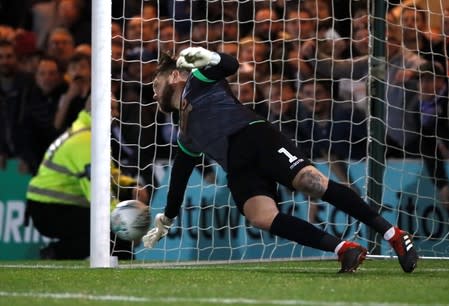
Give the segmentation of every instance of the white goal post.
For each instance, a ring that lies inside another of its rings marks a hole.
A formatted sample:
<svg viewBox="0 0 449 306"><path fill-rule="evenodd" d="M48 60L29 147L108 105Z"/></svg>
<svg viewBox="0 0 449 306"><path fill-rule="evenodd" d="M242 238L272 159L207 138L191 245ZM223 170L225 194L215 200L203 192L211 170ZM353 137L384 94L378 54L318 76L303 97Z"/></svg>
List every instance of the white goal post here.
<svg viewBox="0 0 449 306"><path fill-rule="evenodd" d="M111 3L107 1L97 0L92 0L92 91L91 95L92 119L92 143L91 194L91 236L90 243L91 247L90 258L90 266L93 268L108 267L111 265L109 252L110 236L110 176L110 155L111 85L110 77L111 73Z"/></svg>

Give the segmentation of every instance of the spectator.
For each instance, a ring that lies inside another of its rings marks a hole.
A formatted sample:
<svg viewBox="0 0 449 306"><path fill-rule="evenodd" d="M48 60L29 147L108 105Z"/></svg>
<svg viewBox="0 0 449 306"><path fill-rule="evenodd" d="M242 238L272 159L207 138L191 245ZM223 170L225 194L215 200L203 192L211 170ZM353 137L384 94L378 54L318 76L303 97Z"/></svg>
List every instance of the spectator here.
<svg viewBox="0 0 449 306"><path fill-rule="evenodd" d="M232 83L230 83L231 89L233 93L238 99L241 103L246 105L252 109L254 109L260 104L265 103L264 98L264 94L260 86L253 80L251 75L245 74L239 74L237 79L232 79Z"/></svg>
<svg viewBox="0 0 449 306"><path fill-rule="evenodd" d="M18 132L18 137L23 139L24 144L19 155L23 164L22 169L30 174L35 175L40 162L47 148L50 144L58 135L58 133L54 126L54 119L60 97L67 89L67 85L63 78L63 73L62 69L55 58L49 57L42 57L39 61L35 75L35 81L33 85L29 90L23 116L23 124Z"/></svg>
<svg viewBox="0 0 449 306"><path fill-rule="evenodd" d="M87 1L81 0L59 0L56 12L56 27L62 27L68 30L72 34L75 45L84 44L91 44L91 17L89 11L86 6Z"/></svg>
<svg viewBox="0 0 449 306"><path fill-rule="evenodd" d="M348 57L355 57L367 55L369 51L369 27L368 29L369 21L369 17L368 12L366 7L355 7L353 16L351 28L352 38L351 42L352 44L348 50L349 52Z"/></svg>
<svg viewBox="0 0 449 306"><path fill-rule="evenodd" d="M287 56L284 69L289 77L297 80L296 88L298 87L302 80L306 80L315 77L315 72L311 66L301 55L301 47L304 42L316 38L316 23L311 14L308 10L303 8L299 11L289 11L288 16L288 20L285 26L286 30L283 35L287 42L285 46L286 48Z"/></svg>
<svg viewBox="0 0 449 306"><path fill-rule="evenodd" d="M123 44L121 41L116 40L112 40L111 45L111 74L114 81L120 81L122 73L122 71L126 71L126 67L124 67L125 62L123 53L124 53Z"/></svg>
<svg viewBox="0 0 449 306"><path fill-rule="evenodd" d="M207 22L207 33L206 44L209 48L217 51L223 41L223 28L224 24L222 20L221 19L217 19L215 20L211 20Z"/></svg>
<svg viewBox="0 0 449 306"><path fill-rule="evenodd" d="M157 26L153 20L147 20L143 19L140 15L136 15L129 19L125 27L126 35L125 34L126 48L129 49L140 48L142 47L151 53L156 53L158 45L157 42L156 30L155 26Z"/></svg>
<svg viewBox="0 0 449 306"><path fill-rule="evenodd" d="M400 40L393 35L388 35L387 53L386 55L388 60L386 70L387 83L386 90L386 122L387 144L387 156L392 157L402 157L407 156L407 152L416 152L416 138L419 128L415 119L416 109L412 102L415 98L417 94L417 71L419 66L426 61L418 55L402 48Z"/></svg>
<svg viewBox="0 0 449 306"><path fill-rule="evenodd" d="M14 45L12 41L4 40L0 40L0 170L5 168L7 159L12 158L16 158L18 153L23 145L23 139L14 136L19 129L23 121L24 110L26 101L27 93L32 82L32 76L26 73L19 71L18 66L17 58L15 54Z"/></svg>
<svg viewBox="0 0 449 306"><path fill-rule="evenodd" d="M288 11L287 15L287 19L285 23L285 32L281 35L283 35L284 39L295 42L301 43L305 40L312 39L316 38L316 22L311 12L304 8L299 9L301 10L294 10Z"/></svg>
<svg viewBox="0 0 449 306"><path fill-rule="evenodd" d="M416 151L416 133L418 133L418 127L415 118L416 109L410 104L416 94L416 76L418 67L425 61L416 54L410 51L401 48L401 39L396 36L394 32L390 28L386 53L387 62L386 65L386 80L387 84L385 97L386 105L386 128L388 148L387 154L391 157L400 157L404 156L405 152L412 152ZM312 58L315 54L314 41L305 43L302 49L302 55L311 61L311 63L322 76L331 77L335 79L348 78L359 79L367 76L369 67L368 56L363 56L342 60L334 61L328 54L323 54L322 50L318 50L316 59Z"/></svg>
<svg viewBox="0 0 449 306"><path fill-rule="evenodd" d="M121 43L122 43L123 39L122 27L120 23L114 20L111 23L111 35L112 41L117 41Z"/></svg>
<svg viewBox="0 0 449 306"><path fill-rule="evenodd" d="M128 51L126 55L126 70L123 76L124 84L121 91L117 96L121 97L121 107L122 135L124 140L128 143L136 145L138 148L136 153L139 158L135 170L135 175L140 175L139 180L143 184L148 184L154 186L153 181L152 165L156 154L156 135L158 131L156 126L157 110L156 104L153 102L152 76L156 66L156 55L145 49L134 48Z"/></svg>
<svg viewBox="0 0 449 306"><path fill-rule="evenodd" d="M326 43L334 58L341 58L344 51L347 47L347 44L344 38L343 39L336 29L338 23L332 14L333 12L333 2L328 0L304 0L302 6L312 14L312 17L316 19L317 28L315 32L317 33L317 39L321 41Z"/></svg>
<svg viewBox="0 0 449 306"><path fill-rule="evenodd" d="M256 8L254 19L254 35L258 37L262 40L270 44L275 42L280 39L279 35L282 31L282 21L279 16L276 10L271 7L271 5L263 3Z"/></svg>
<svg viewBox="0 0 449 306"><path fill-rule="evenodd" d="M238 42L241 36L241 31L239 26L238 15L238 7L237 2L228 2L225 6L223 13L223 38L222 36L224 42Z"/></svg>
<svg viewBox="0 0 449 306"><path fill-rule="evenodd" d="M296 139L297 122L296 118L297 114L297 106L296 92L293 81L287 81L280 75L274 75L271 82L271 86L262 91L265 98L263 103L256 104L255 111L265 118L281 131L285 135L292 140Z"/></svg>
<svg viewBox="0 0 449 306"><path fill-rule="evenodd" d="M332 95L331 84L327 81L310 79L304 82L300 87L300 116L298 126L298 141L308 157L312 160L316 161L321 159L328 162L328 166L342 184L346 185L359 194L361 193L355 186L351 177L348 172L348 164L352 158L359 160L365 157L367 149L366 146L367 129L363 113L356 109L352 112L351 110L336 102L332 102ZM309 222L315 222L316 220L318 199L314 198L309 198Z"/></svg>
<svg viewBox="0 0 449 306"><path fill-rule="evenodd" d="M430 30L428 27L427 12L418 6L410 5L402 8L400 16L400 21L399 25L402 30L403 43L406 48L416 53L425 59L431 62L438 62L442 64L445 69L446 60L443 49L443 44L434 42L429 34Z"/></svg>
<svg viewBox="0 0 449 306"><path fill-rule="evenodd" d="M16 30L12 27L8 25L2 24L0 24L0 40L5 40L13 43L16 37Z"/></svg>
<svg viewBox="0 0 449 306"><path fill-rule="evenodd" d="M285 65L286 74L291 78L297 80L296 88L298 88L301 81L314 77L314 73L313 69L309 64L301 55L301 47L303 43L316 37L315 23L310 12L302 8L300 11L295 11L289 12L289 20L286 24L286 31L282 34L286 40L286 44L284 45L286 54Z"/></svg>
<svg viewBox="0 0 449 306"><path fill-rule="evenodd" d="M127 19L137 15L137 14L141 14L142 6L142 0L129 0L125 1L113 1L111 2L112 8L112 17L115 19L121 18L125 18ZM148 3L148 0L144 1Z"/></svg>
<svg viewBox="0 0 449 306"><path fill-rule="evenodd" d="M77 45L74 51L75 54L83 54L87 56L91 57L92 53L92 49L90 44L85 43Z"/></svg>
<svg viewBox="0 0 449 306"><path fill-rule="evenodd" d="M91 62L90 57L81 53L72 55L74 56L69 61L67 73L69 77L69 83L68 90L61 96L56 114L55 113L54 126L59 131L63 131L69 127L70 127L77 117L79 112L86 107L86 102L90 99L91 87Z"/></svg>
<svg viewBox="0 0 449 306"><path fill-rule="evenodd" d="M221 52L229 54L235 57L239 56L238 55L239 47L238 42L233 42L223 41L221 45L218 49L219 52Z"/></svg>
<svg viewBox="0 0 449 306"><path fill-rule="evenodd" d="M448 150L449 132L449 125L448 110L449 106L448 87L448 82L443 68L440 63L435 63L427 62L419 67L420 75L418 103L420 117L416 119L420 122L420 133L418 134L420 138L420 149L419 153L423 159L428 173L439 191L440 200L447 210L449 210L449 184L448 177L443 160L449 158Z"/></svg>
<svg viewBox="0 0 449 306"><path fill-rule="evenodd" d="M165 20L160 20L159 30L158 49L161 52L171 52L171 53L176 55L177 51L176 47L179 42L179 36L177 32L176 32L174 28L173 21L167 19Z"/></svg>
<svg viewBox="0 0 449 306"><path fill-rule="evenodd" d="M196 20L192 21L192 29L191 36L190 41L191 39L191 44L195 46L207 46L208 42L208 28L207 24L208 23L203 20Z"/></svg>
<svg viewBox="0 0 449 306"><path fill-rule="evenodd" d="M158 3L154 1L144 1L143 6L141 10L138 15L141 14L143 26L146 30L151 28L153 33L151 37L149 42L147 37L150 37L149 33L147 34L143 33L142 37L142 41L144 45L148 44L148 49L150 52L154 52L157 44L159 43L158 38L161 40L168 40L168 36L162 37L157 37L158 33L162 36L162 20L164 20L158 11ZM173 37L170 38L173 39Z"/></svg>
<svg viewBox="0 0 449 306"><path fill-rule="evenodd" d="M355 8L352 23L352 32L351 30L352 37L351 44L347 50L345 58L352 59L357 59L363 56L368 56L369 50L369 36L368 21L369 23L367 8L366 7ZM357 78L342 78L338 80L338 95L340 99L348 104L353 104L356 108L364 113L366 113L368 109L368 99L366 85L368 81L368 74Z"/></svg>
<svg viewBox="0 0 449 306"><path fill-rule="evenodd" d="M75 46L73 37L69 31L63 28L54 28L50 33L48 38L47 47L47 54L54 57L58 59L62 65L63 69L66 70L68 63L70 59L73 55L75 50Z"/></svg>
<svg viewBox="0 0 449 306"><path fill-rule="evenodd" d="M18 61L20 70L29 73L34 74L36 70L37 62L41 54L38 52L35 33L21 29L15 30L15 40L14 38L15 51Z"/></svg>
<svg viewBox="0 0 449 306"><path fill-rule="evenodd" d="M235 2L205 2L201 5L196 4L194 9L202 10L200 9L203 8L204 14L198 15L196 17L195 27L200 29L205 34L202 36L198 33L192 33L195 37L197 42L201 42L205 37L205 40L200 45L208 47L217 51L223 42L237 42L241 36L239 21L239 7L242 11L246 5Z"/></svg>
<svg viewBox="0 0 449 306"><path fill-rule="evenodd" d="M135 145L128 143L124 136L123 132L126 128L126 122L121 121L121 106L119 102L114 95L112 95L111 104L111 154L113 162L117 165L119 165L123 173L129 175L133 177L137 174L136 167L138 159L138 153Z"/></svg>
<svg viewBox="0 0 449 306"><path fill-rule="evenodd" d="M32 24L31 29L37 36L37 47L44 50L49 34L56 24L56 20L58 4L59 0L51 0L49 1L41 1L33 3L30 9L31 14L32 18Z"/></svg>
<svg viewBox="0 0 449 306"><path fill-rule="evenodd" d="M143 17L145 21L151 21L157 23L159 15L157 4L157 3L149 1L145 1L143 4L142 13L142 17Z"/></svg>
<svg viewBox="0 0 449 306"><path fill-rule="evenodd" d="M126 71L123 77L125 81L138 81L144 84L143 88L145 91L152 90L150 85L152 75L155 70L157 65L156 60L156 54L152 53L145 49L141 48L135 48L127 50L126 59ZM144 97L148 97L146 92ZM147 93L149 94L153 92Z"/></svg>
<svg viewBox="0 0 449 306"><path fill-rule="evenodd" d="M11 26L0 24L0 40L5 40L13 43L16 58L18 66L18 70L22 71L27 73L34 74L36 66L36 63L40 55L39 51L36 44L36 36L33 32L22 29L16 29L11 27Z"/></svg>
<svg viewBox="0 0 449 306"><path fill-rule="evenodd" d="M157 110L156 117L156 123L158 127L156 131L156 138L155 145L156 143L156 148L154 153L155 159L160 160L168 161L172 157L174 152L174 148L177 144L176 140L178 133L178 129L179 119L177 115L171 114L167 114ZM157 185L159 183L155 181ZM157 177L157 175L154 176Z"/></svg>
<svg viewBox="0 0 449 306"><path fill-rule="evenodd" d="M307 148L308 155L313 160L321 158L332 161L338 161L346 163L353 159L360 160L366 156L366 148L367 128L364 114L356 109L352 110L343 106L337 102L333 102L330 82L321 80L315 80L311 79L303 83L300 88L301 116L298 129L299 133L299 141L303 147ZM343 182L348 182L348 180L337 174Z"/></svg>
<svg viewBox="0 0 449 306"><path fill-rule="evenodd" d="M447 74L449 74L449 6L447 6L443 11L443 20L442 24L443 28L443 38L441 42L442 46L441 48L446 51L442 55L444 55L446 60L444 64L443 62L443 67L444 67Z"/></svg>
<svg viewBox="0 0 449 306"><path fill-rule="evenodd" d="M252 75L256 82L268 82L271 73L270 68L270 62L267 57L269 50L268 45L261 40L257 37L252 37L248 36L241 39L239 46L239 55L238 57L241 64L240 68L239 73L244 73Z"/></svg>
<svg viewBox="0 0 449 306"><path fill-rule="evenodd" d="M80 112L77 119L68 130L50 145L36 175L31 179L26 196L27 200L26 221L30 216L36 228L42 235L56 239L40 251L40 259L83 259L89 256L90 246L90 202L91 196L90 175L91 141L91 127L90 104L86 104L87 109ZM122 186L126 180L128 188L133 189L132 198L141 200L146 204L149 199L148 194L137 186L135 180L123 179L120 186ZM130 258L132 253L127 252L123 254L116 254L120 257L124 256ZM115 178L121 178L120 173L114 172Z"/></svg>
<svg viewBox="0 0 449 306"><path fill-rule="evenodd" d="M18 69L23 72L28 74L33 75L36 73L38 66L39 62L43 56L45 58L45 54L42 50L38 50L34 52L26 55L26 56L21 59L18 65Z"/></svg>
<svg viewBox="0 0 449 306"><path fill-rule="evenodd" d="M263 59L267 62L264 66L275 73L280 73L282 68L283 50L283 37L282 39L283 22L275 9L270 4L264 3L257 6L257 4L254 19L254 26L253 30L254 36L259 38L261 43L265 45L267 51ZM259 45L259 42L255 43Z"/></svg>
<svg viewBox="0 0 449 306"><path fill-rule="evenodd" d="M32 18L32 31L37 34L37 44L40 49L44 49L46 43L52 31L57 28L64 28L71 34L75 45L86 43L91 44L91 14L90 9L85 0L51 0L34 3L30 9Z"/></svg>

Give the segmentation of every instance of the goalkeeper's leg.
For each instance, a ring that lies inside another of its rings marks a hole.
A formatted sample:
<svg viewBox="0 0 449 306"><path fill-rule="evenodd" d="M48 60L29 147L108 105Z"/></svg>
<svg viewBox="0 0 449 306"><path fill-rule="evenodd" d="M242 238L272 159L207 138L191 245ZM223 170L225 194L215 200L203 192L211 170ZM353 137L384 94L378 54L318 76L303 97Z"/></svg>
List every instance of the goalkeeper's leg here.
<svg viewBox="0 0 449 306"><path fill-rule="evenodd" d="M348 187L330 180L322 174L319 170L312 166L307 166L302 169L299 172L293 180L293 187L297 190L301 191L314 198L320 198L353 217L371 227L383 235L388 230L393 226L390 223L382 217L372 208L363 201L360 196Z"/></svg>
<svg viewBox="0 0 449 306"><path fill-rule="evenodd" d="M243 212L253 226L269 231L273 234L286 239L297 242L302 245L325 251L334 252L341 263L341 267L340 272L354 272L363 261L367 253L366 249L358 244L353 242L344 241L334 236L329 234L307 222L294 216L285 214L278 211L276 203L271 197L262 195L252 197L246 201L243 207Z"/></svg>
<svg viewBox="0 0 449 306"><path fill-rule="evenodd" d="M412 272L416 266L418 258L417 252L411 240L411 235L394 226L385 219L376 211L361 199L352 189L328 179L313 166L307 166L300 170L293 181L293 187L298 190L305 192L311 196L320 198L329 203L372 228L383 236L392 246L397 254L401 266L405 272Z"/></svg>

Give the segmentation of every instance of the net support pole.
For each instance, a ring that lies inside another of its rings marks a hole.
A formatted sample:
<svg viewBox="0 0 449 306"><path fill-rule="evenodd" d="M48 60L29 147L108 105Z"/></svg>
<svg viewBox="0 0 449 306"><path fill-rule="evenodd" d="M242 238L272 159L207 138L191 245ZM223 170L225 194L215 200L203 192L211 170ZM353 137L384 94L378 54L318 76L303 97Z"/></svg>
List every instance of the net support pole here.
<svg viewBox="0 0 449 306"><path fill-rule="evenodd" d="M92 112L92 142L91 165L91 220L90 249L90 265L92 268L99 267L111 267L109 251L110 235L110 127L111 101L111 82L110 78L111 72L111 1L93 0L92 3L92 88L91 92Z"/></svg>
<svg viewBox="0 0 449 306"><path fill-rule="evenodd" d="M370 107L369 142L368 175L367 192L369 204L378 211L380 211L382 202L383 192L383 179L385 160L385 140L385 128L384 124L385 112L385 69L386 65L385 56L385 46L386 31L385 22L386 13L385 2L382 0L376 0L372 5L372 36L372 54L370 62L370 89L369 87ZM380 254L379 240L380 238L372 229L369 234L369 239L370 243L369 248L372 254Z"/></svg>

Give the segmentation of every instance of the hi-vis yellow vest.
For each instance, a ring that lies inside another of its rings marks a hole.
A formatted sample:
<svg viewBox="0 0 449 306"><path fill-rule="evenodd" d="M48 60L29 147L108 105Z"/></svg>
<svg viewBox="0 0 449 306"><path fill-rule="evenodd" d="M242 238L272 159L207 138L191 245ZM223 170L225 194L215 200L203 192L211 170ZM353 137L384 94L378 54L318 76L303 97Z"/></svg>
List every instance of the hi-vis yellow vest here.
<svg viewBox="0 0 449 306"><path fill-rule="evenodd" d="M37 202L74 205L88 207L90 206L90 181L89 176L91 157L91 117L89 113L85 111L81 111L77 119L68 130L61 135L50 145L40 166L36 175L30 180L26 198Z"/></svg>

